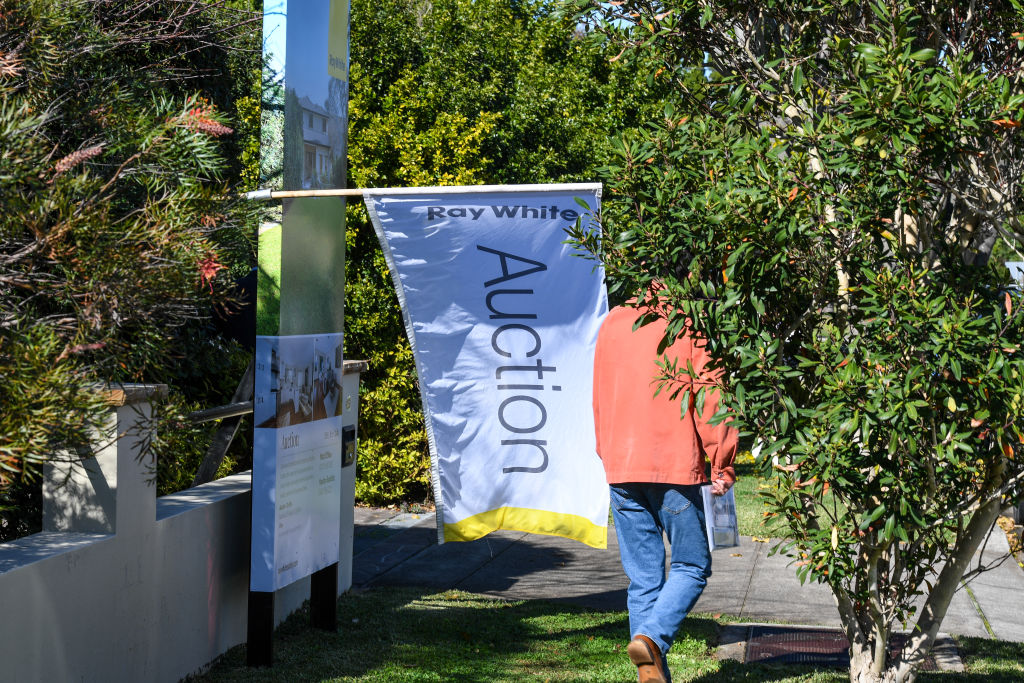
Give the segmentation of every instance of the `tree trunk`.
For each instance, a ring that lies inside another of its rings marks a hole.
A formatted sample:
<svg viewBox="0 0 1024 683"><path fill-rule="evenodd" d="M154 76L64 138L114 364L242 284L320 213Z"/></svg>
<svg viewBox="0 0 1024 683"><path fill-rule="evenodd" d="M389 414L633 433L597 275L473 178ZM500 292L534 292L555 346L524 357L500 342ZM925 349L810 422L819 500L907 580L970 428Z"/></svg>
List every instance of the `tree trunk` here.
<svg viewBox="0 0 1024 683"><path fill-rule="evenodd" d="M866 667L855 670L851 661L850 679L851 683L912 683L914 676L913 674L906 678L898 678L896 670L887 668L879 674L872 671L870 664Z"/></svg>
<svg viewBox="0 0 1024 683"><path fill-rule="evenodd" d="M850 657L850 683L913 683L919 667L933 646L940 626L953 595L978 548L995 522L1001 508L1001 499L995 498L978 509L971 518L954 554L949 558L928 595L916 625L915 631L899 656L891 658L883 658L881 662L869 643L864 631L850 627L857 623L854 607L849 600L837 594L841 617L851 642Z"/></svg>
<svg viewBox="0 0 1024 683"><path fill-rule="evenodd" d="M917 672L901 672L890 663L877 668L875 653L867 645L859 648L851 648L850 665L850 683L913 683Z"/></svg>
<svg viewBox="0 0 1024 683"><path fill-rule="evenodd" d="M850 677L851 683L908 683L913 680L913 673L909 678L900 676L900 672L887 657L888 651L887 645L890 633L888 627L884 627L880 624L875 624L873 635L873 643L863 636L864 632L859 632L857 638L851 642L850 655Z"/></svg>

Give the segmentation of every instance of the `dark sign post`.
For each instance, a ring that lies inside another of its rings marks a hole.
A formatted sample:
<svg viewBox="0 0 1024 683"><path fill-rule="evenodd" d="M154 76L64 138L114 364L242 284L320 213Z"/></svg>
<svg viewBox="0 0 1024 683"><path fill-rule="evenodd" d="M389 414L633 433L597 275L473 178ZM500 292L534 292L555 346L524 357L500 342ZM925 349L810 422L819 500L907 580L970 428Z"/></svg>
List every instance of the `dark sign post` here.
<svg viewBox="0 0 1024 683"><path fill-rule="evenodd" d="M275 621L274 592L310 575L312 626L333 630L336 626L343 437L341 384L344 280L344 198L329 197L286 199L276 220L262 224L259 234L254 398L254 437L248 650L250 666L269 666L272 661L272 635ZM349 0L267 0L264 5L264 84L261 150L261 186L280 190L309 190L343 188L346 182Z"/></svg>

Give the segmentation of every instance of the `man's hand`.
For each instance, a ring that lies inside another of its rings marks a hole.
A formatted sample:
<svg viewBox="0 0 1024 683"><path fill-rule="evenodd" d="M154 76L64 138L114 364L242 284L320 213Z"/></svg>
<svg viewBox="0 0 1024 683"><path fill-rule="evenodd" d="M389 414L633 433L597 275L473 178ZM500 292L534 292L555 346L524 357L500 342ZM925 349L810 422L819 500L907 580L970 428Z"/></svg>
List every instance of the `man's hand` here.
<svg viewBox="0 0 1024 683"><path fill-rule="evenodd" d="M716 496L722 496L732 487L732 483L723 479L719 479L712 482L711 487L712 494Z"/></svg>

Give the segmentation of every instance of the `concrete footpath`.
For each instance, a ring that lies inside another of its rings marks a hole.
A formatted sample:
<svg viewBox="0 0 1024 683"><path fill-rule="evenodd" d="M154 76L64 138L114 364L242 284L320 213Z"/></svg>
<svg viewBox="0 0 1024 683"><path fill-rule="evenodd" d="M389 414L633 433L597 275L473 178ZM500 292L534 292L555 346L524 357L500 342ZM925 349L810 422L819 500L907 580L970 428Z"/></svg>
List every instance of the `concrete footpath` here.
<svg viewBox="0 0 1024 683"><path fill-rule="evenodd" d="M415 514L386 509L356 507L353 578L355 589L389 585L463 590L507 599L538 599L569 602L603 610L624 610L627 581L620 566L614 526L609 528L609 549L599 551L570 540L501 530L475 542L438 544L434 512ZM713 574L694 612L733 615L747 620L837 626L840 620L830 592L824 585L800 584L788 557L767 555L774 542L764 543L742 536L740 546L713 552ZM956 594L941 628L946 633L1024 642L1024 571L1011 557L971 581ZM997 527L977 560L992 564L1009 551L1004 534Z"/></svg>

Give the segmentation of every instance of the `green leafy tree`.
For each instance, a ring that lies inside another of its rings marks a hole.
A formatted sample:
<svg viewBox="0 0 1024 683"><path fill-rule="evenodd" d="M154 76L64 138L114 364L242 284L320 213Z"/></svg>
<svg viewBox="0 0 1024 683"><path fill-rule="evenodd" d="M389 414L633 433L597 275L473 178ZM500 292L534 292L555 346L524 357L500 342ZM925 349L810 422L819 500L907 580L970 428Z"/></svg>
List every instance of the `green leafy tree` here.
<svg viewBox="0 0 1024 683"><path fill-rule="evenodd" d="M256 15L211 4L158 0L137 3L57 2L0 0L0 359L0 507L16 504L47 459L64 452L88 453L104 400L96 386L109 381L170 381L181 413L194 398L221 394L218 380L182 372L182 358L233 352L207 325L212 307L230 299L230 275L245 273L253 250L241 226L247 217L243 209L224 201L227 180L240 172L239 158L253 131L237 142L222 112L247 93L248 82L233 84L229 74L250 72L257 54L247 33ZM32 523L4 514L4 529L31 530Z"/></svg>
<svg viewBox="0 0 1024 683"><path fill-rule="evenodd" d="M781 549L794 557L799 578L831 587L851 649L850 681L911 681L930 648L961 578L981 569L970 564L1004 505L1021 495L1024 402L1023 303L1000 264L988 262L994 243L1011 250L1020 244L1024 101L1024 10L1018 2L848 2L838 1L733 3L629 0L606 4L580 2L581 16L622 50L621 61L658 60L657 78L672 88L671 105L650 125L623 136L607 171L613 199L604 208L605 242L581 239L604 261L613 289L642 295L653 316L667 310L670 338L688 326L703 335L723 372L723 404L745 435L762 443L761 463L774 482L766 497L767 512L789 531ZM664 382L682 395L686 369L665 365ZM892 629L909 628L907 643L893 655L886 647Z"/></svg>
<svg viewBox="0 0 1024 683"><path fill-rule="evenodd" d="M505 0L385 0L354 0L352 7L349 185L356 187L412 186L592 180L608 156L610 134L646 119L661 89L638 87L646 77L609 63L607 50L583 38L574 22L554 13L552 3ZM374 504L429 496L429 461L413 361L384 259L362 205L349 204L346 276L346 355L368 359L370 370L362 378L358 498Z"/></svg>

